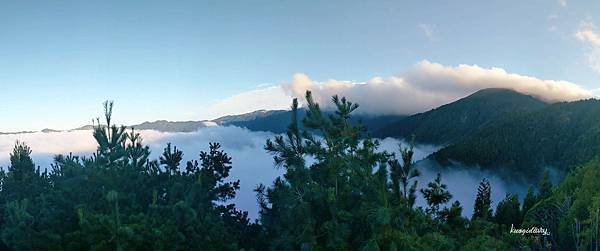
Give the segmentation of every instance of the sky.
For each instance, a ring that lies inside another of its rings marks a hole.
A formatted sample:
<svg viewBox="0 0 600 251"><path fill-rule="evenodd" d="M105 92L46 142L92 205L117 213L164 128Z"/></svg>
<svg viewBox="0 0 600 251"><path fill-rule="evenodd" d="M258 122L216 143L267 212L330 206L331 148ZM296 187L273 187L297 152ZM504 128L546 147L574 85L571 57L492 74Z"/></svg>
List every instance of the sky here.
<svg viewBox="0 0 600 251"><path fill-rule="evenodd" d="M160 119L175 120L198 120L262 109L281 109L289 106L292 97L299 97L307 86L318 91L316 96L323 101L330 94L340 92L359 100L370 113L406 113L422 111L461 97L479 88L492 87L510 87L552 102L598 96L600 83L600 1L542 0L519 1L116 1L22 1L2 0L0 8L0 132L44 129L68 129L87 124L101 113L103 100L115 100L115 120L126 125ZM374 100L401 99L397 102L374 102Z"/></svg>

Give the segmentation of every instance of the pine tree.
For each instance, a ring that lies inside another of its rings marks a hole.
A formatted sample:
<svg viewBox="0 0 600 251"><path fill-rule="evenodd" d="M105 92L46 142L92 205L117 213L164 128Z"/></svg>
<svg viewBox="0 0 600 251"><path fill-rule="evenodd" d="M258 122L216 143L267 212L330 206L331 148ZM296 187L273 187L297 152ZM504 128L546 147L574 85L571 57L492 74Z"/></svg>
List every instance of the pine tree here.
<svg viewBox="0 0 600 251"><path fill-rule="evenodd" d="M417 180L411 181L412 180L420 175L419 171L416 169L412 160L414 152L413 150L414 146L414 139L409 146L405 148L400 145L400 151L402 159L402 165L395 157L387 161L391 171L392 189L397 200L401 201L410 208L413 208L416 198L416 191L418 182Z"/></svg>
<svg viewBox="0 0 600 251"><path fill-rule="evenodd" d="M172 148L171 143L167 143L167 147L164 150L162 155L159 160L161 165L165 165L167 170L171 173L173 174L177 173L180 163L183 157L183 152L178 150L176 146ZM188 172L193 172L194 170L189 168Z"/></svg>
<svg viewBox="0 0 600 251"><path fill-rule="evenodd" d="M351 114L359 106L343 98L335 96L331 99L336 111L328 114L322 112L318 103L314 102L311 93L307 92L306 97L307 111L302 123L307 130L300 131L297 118L298 106L297 99L292 104L292 122L285 136L276 136L274 140L267 140L265 149L272 154L276 165L285 169L284 177L276 179L270 187L260 186L256 189L261 210L261 222L265 228L267 237L270 241L270 248L277 250L313 249L320 250L345 250L355 248L396 248L401 236L396 225L401 219L398 200L393 198L399 194L391 192L389 186L390 177L387 171L389 154L384 152L377 152L378 142L366 137L366 130L362 125L351 123ZM315 161L308 162L304 159L309 157Z"/></svg>
<svg viewBox="0 0 600 251"><path fill-rule="evenodd" d="M542 200L551 196L552 194L552 188L553 186L550 180L549 173L549 172L550 171L546 170L542 179L539 184L539 188L538 199L541 200Z"/></svg>
<svg viewBox="0 0 600 251"><path fill-rule="evenodd" d="M494 221L499 224L508 227L512 225L516 227L520 226L521 221L521 217L520 204L517 195L510 194L506 194L506 197L501 201L498 204L495 212Z"/></svg>
<svg viewBox="0 0 600 251"><path fill-rule="evenodd" d="M448 192L446 184L441 184L441 175L439 172L434 182L429 182L427 188L421 189L421 193L422 193L429 206L426 211L431 215L437 218L439 217L439 210L440 206L448 202L453 196Z"/></svg>
<svg viewBox="0 0 600 251"><path fill-rule="evenodd" d="M536 204L538 200L537 199L534 191L533 186L529 186L528 191L524 199L522 207L521 214L522 219L524 219L525 216L529 210L530 209Z"/></svg>
<svg viewBox="0 0 600 251"><path fill-rule="evenodd" d="M485 177L480 183L478 188L477 197L476 197L472 219L482 219L487 220L491 219L492 215L491 202L491 187L489 182Z"/></svg>

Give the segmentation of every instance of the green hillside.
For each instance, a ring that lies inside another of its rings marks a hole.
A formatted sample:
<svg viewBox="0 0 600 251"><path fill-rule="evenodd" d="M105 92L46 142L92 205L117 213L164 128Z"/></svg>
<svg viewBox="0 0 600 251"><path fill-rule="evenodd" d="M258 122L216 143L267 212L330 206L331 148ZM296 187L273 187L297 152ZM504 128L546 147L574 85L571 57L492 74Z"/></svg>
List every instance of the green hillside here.
<svg viewBox="0 0 600 251"><path fill-rule="evenodd" d="M378 137L388 137L407 138L414 135L417 141L423 143L444 144L456 142L473 133L487 126L492 122L508 114L521 113L533 111L537 110L546 106L547 104L530 96L506 89L483 89L471 95L454 102L447 104L426 112L414 115L390 124L378 130L374 135Z"/></svg>
<svg viewBox="0 0 600 251"><path fill-rule="evenodd" d="M462 142L443 148L432 156L439 162L446 165L450 160L456 160L469 165L479 165L484 168L502 168L502 171L514 175L521 174L531 177L539 176L539 170L548 167L554 167L564 171L574 166L589 161L595 156L600 155L600 100L585 100L583 101L559 103L551 105L543 109L526 114L513 114L493 124L470 136Z"/></svg>

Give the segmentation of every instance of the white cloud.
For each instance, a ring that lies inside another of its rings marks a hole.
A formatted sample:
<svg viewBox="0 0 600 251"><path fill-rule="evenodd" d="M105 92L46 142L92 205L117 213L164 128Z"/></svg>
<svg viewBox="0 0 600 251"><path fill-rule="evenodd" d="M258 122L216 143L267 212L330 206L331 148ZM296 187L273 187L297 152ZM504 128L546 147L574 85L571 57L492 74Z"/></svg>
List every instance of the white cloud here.
<svg viewBox="0 0 600 251"><path fill-rule="evenodd" d="M594 24L590 22L582 22L579 27L575 34L576 39L583 43L586 47L586 51L585 54L588 65L593 69L598 72L600 72L600 32L596 30Z"/></svg>
<svg viewBox="0 0 600 251"><path fill-rule="evenodd" d="M567 0L559 0L558 2L561 7L566 7L567 5Z"/></svg>
<svg viewBox="0 0 600 251"><path fill-rule="evenodd" d="M233 115L251 112L262 109L267 110L279 110L286 109L290 107L292 97L291 97L285 93L281 86L259 86L258 89L245 92L223 99L212 105L201 109L199 118L212 119L227 115Z"/></svg>
<svg viewBox="0 0 600 251"><path fill-rule="evenodd" d="M578 30L575 35L578 40L583 42L588 43L593 46L600 46L600 33L598 33L590 29L584 29L582 30Z"/></svg>
<svg viewBox="0 0 600 251"><path fill-rule="evenodd" d="M344 96L361 105L360 111L375 114L411 114L428 110L464 97L478 90L486 88L506 88L537 97L548 102L570 101L588 98L592 96L591 92L586 90L575 84L567 81L543 80L528 76L508 73L500 68L484 68L474 65L445 66L427 61L421 61L410 70L402 74L386 78L375 77L364 83L355 83L346 81L330 80L322 82L314 81L304 74L296 74L291 83L282 85L291 96L303 97L306 90L311 90L316 101L325 106L330 105L330 96L337 95Z"/></svg>
<svg viewBox="0 0 600 251"><path fill-rule="evenodd" d="M428 24L420 23L417 26L423 33L427 38L431 40L434 36L433 31L434 30L432 26Z"/></svg>
<svg viewBox="0 0 600 251"><path fill-rule="evenodd" d="M598 88L590 90L593 94L595 98L600 98L600 88Z"/></svg>

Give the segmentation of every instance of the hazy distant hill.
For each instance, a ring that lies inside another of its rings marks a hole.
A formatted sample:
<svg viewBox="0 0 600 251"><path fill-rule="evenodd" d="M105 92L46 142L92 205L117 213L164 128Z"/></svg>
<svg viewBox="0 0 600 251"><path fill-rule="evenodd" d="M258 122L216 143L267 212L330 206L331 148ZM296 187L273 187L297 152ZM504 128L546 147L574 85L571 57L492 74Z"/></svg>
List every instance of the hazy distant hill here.
<svg viewBox="0 0 600 251"><path fill-rule="evenodd" d="M473 133L487 126L492 122L508 114L522 113L534 111L547 106L547 104L533 97L510 90L506 89L483 89L457 101L447 104L423 113L416 114L389 124L376 131L375 136L382 137L389 137L408 138L414 135L417 142L437 144L443 144L456 142Z"/></svg>
<svg viewBox="0 0 600 251"><path fill-rule="evenodd" d="M33 133L36 131L20 131L18 132L0 132L0 135L7 135L20 134Z"/></svg>
<svg viewBox="0 0 600 251"><path fill-rule="evenodd" d="M287 112L286 110L259 110L252 112L243 114L235 115L229 115L218 118L212 121L218 124L229 124L252 121L263 118L268 117Z"/></svg>
<svg viewBox="0 0 600 251"><path fill-rule="evenodd" d="M222 125L232 125L246 128L253 131L268 131L276 133L283 133L287 131L287 127L291 122L291 111L277 110L279 111L260 111L261 116L255 116L251 119L239 119L248 117L241 115L236 117L237 119L226 118L228 120L223 120L219 119L214 121ZM380 116L360 114L355 114L351 119L352 122L356 122L361 121L367 128L369 132L373 132L390 123L391 122L399 120L406 116L392 115L386 115ZM300 121L305 117L307 111L300 109L298 113L298 117Z"/></svg>
<svg viewBox="0 0 600 251"><path fill-rule="evenodd" d="M163 120L159 120L152 122L145 122L141 124L130 126L138 130L154 130L162 132L193 132L211 125L214 125L214 123L207 121L177 121L175 122Z"/></svg>
<svg viewBox="0 0 600 251"><path fill-rule="evenodd" d="M493 124L470 136L463 141L444 148L433 155L434 159L443 164L447 164L451 160L456 160L469 165L479 165L484 168L500 168L513 174L522 174L532 177L537 176L542 168L550 166L563 170L569 169L579 164L587 162L596 156L600 156L600 100L585 100L581 101L554 104L542 109L525 114L516 114L505 118Z"/></svg>

